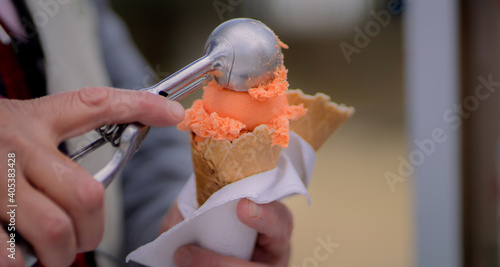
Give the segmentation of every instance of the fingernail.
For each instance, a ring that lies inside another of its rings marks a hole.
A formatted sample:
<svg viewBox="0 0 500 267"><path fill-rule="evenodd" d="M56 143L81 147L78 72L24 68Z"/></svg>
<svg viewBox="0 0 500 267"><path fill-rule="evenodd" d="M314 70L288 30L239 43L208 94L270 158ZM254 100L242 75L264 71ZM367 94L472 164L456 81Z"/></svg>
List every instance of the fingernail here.
<svg viewBox="0 0 500 267"><path fill-rule="evenodd" d="M184 117L184 110L183 106L179 103L178 102L169 100L169 109L172 115L177 119L182 120Z"/></svg>
<svg viewBox="0 0 500 267"><path fill-rule="evenodd" d="M254 201L246 200L248 201L249 215L250 218L255 218L259 216L261 212L262 209L261 206L253 202Z"/></svg>
<svg viewBox="0 0 500 267"><path fill-rule="evenodd" d="M192 254L190 249L186 247L181 247L183 248L178 249L174 256L174 259L177 266L181 267L185 266L189 266L190 263L192 258Z"/></svg>

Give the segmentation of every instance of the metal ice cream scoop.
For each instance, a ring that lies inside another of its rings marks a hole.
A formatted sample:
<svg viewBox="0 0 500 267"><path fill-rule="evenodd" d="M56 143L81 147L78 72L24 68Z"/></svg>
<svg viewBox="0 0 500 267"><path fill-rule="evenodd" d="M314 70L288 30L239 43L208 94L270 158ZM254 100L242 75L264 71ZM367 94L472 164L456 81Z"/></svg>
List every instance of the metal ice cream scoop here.
<svg viewBox="0 0 500 267"><path fill-rule="evenodd" d="M205 55L182 69L171 75L152 87L142 90L164 96L172 100L177 101L200 88L213 78L220 86L237 91L244 91L268 82L274 78L274 72L282 63L282 55L280 45L274 32L261 22L256 20L245 18L240 18L227 21L218 26L210 35L205 45ZM95 179L101 182L106 186L122 171L126 164L137 150L149 131L149 127L135 123L131 124L105 126L95 129L102 137L94 142L71 155L71 159L76 161L108 142L119 148L109 163L94 175Z"/></svg>
<svg viewBox="0 0 500 267"><path fill-rule="evenodd" d="M205 82L207 74L214 78L220 86L237 91L246 91L250 88L255 87L272 79L273 73L282 62L281 49L276 36L266 25L259 21L246 18L240 18L227 21L218 26L210 35L205 45L205 55L162 81L153 87L144 89L153 93L163 95L175 100L179 99L197 89L197 79L202 78ZM189 88L191 83L195 88Z"/></svg>

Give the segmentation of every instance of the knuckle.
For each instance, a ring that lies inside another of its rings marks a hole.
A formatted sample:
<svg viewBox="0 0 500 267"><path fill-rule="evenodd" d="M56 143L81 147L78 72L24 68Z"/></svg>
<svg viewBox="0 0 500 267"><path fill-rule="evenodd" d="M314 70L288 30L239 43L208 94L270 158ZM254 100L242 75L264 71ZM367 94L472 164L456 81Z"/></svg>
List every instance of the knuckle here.
<svg viewBox="0 0 500 267"><path fill-rule="evenodd" d="M104 201L104 189L102 185L98 182L92 179L86 179L78 188L77 199L79 207L84 207L85 211L94 212L99 211L102 209Z"/></svg>
<svg viewBox="0 0 500 267"><path fill-rule="evenodd" d="M16 148L23 147L26 145L26 141L24 138L24 136L14 129L8 129L12 127L7 126L6 128L0 128L0 136L3 144L11 146Z"/></svg>
<svg viewBox="0 0 500 267"><path fill-rule="evenodd" d="M282 226L284 222L285 218L281 216L284 214L277 209L271 206L267 206L268 210L268 212L263 215L265 215L267 219L267 223L270 225L274 225L276 226L280 225Z"/></svg>
<svg viewBox="0 0 500 267"><path fill-rule="evenodd" d="M108 88L100 87L86 87L76 91L76 101L77 101L81 103L90 108L99 107L103 105L104 103L110 99L110 91Z"/></svg>
<svg viewBox="0 0 500 267"><path fill-rule="evenodd" d="M41 221L42 233L45 237L46 242L53 246L60 247L60 246L69 244L72 234L73 234L72 225L68 217L61 215L49 215L45 219Z"/></svg>
<svg viewBox="0 0 500 267"><path fill-rule="evenodd" d="M7 246L7 250L0 250L0 266L22 266L19 264L15 265L15 261L8 257L9 249ZM7 244L8 238L7 233L0 229L0 242L3 244Z"/></svg>
<svg viewBox="0 0 500 267"><path fill-rule="evenodd" d="M274 210L272 218L274 224L275 223L282 226L280 228L284 230L285 234L290 235L293 229L293 216L291 212L287 207L287 206L280 202L275 202L271 203L274 205L273 211Z"/></svg>
<svg viewBox="0 0 500 267"><path fill-rule="evenodd" d="M284 248L288 246L289 242L289 237L284 235L279 235L273 238L275 239L272 241L273 245L277 248Z"/></svg>
<svg viewBox="0 0 500 267"><path fill-rule="evenodd" d="M7 254L2 252L1 254L0 252L0 266L19 267L24 267L25 265L21 257L16 256L14 259L10 258L9 257Z"/></svg>
<svg viewBox="0 0 500 267"><path fill-rule="evenodd" d="M102 238L102 232L101 230L97 230L92 233L86 234L82 236L80 236L78 247L78 251L81 252L85 252L90 251L94 249L99 245Z"/></svg>
<svg viewBox="0 0 500 267"><path fill-rule="evenodd" d="M24 131L19 131L19 129L15 129L15 126L11 125L4 128L0 126L0 147L4 150L8 150L8 152L14 152L19 153L21 159L27 158L29 153L23 153L33 147L33 143L38 142L35 139L40 137L31 138L31 139L27 136L30 134Z"/></svg>
<svg viewBox="0 0 500 267"><path fill-rule="evenodd" d="M44 266L59 267L74 266L72 265L71 265L74 261L76 254L76 252L68 253L64 253L61 251L56 251L57 255L36 255L39 259L40 262L43 262Z"/></svg>

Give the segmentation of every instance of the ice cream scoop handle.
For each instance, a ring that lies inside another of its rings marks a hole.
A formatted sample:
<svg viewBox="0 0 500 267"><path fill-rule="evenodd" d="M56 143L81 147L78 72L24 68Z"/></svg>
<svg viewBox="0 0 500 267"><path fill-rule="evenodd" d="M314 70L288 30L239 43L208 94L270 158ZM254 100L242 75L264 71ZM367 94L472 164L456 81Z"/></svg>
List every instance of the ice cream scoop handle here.
<svg viewBox="0 0 500 267"><path fill-rule="evenodd" d="M196 80L203 76L208 72L214 69L213 60L209 55L205 55L197 60L166 78L157 84L149 88L144 89L142 90L148 91L155 94L159 94L166 97L176 93L181 89L187 86Z"/></svg>
<svg viewBox="0 0 500 267"><path fill-rule="evenodd" d="M205 85L210 79L211 78L203 76L199 78L190 84L183 88L168 96L168 98L174 101L178 101L195 91L199 89Z"/></svg>

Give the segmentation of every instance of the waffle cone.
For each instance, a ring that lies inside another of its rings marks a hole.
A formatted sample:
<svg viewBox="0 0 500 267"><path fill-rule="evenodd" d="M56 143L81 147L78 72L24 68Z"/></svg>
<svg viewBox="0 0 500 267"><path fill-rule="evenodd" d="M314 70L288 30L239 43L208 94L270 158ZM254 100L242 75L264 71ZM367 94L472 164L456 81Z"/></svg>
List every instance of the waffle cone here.
<svg viewBox="0 0 500 267"><path fill-rule="evenodd" d="M289 105L296 105L303 104L307 111L306 115L290 122L290 130L295 132L311 145L317 151L320 147L334 131L354 113L354 108L346 106L342 104L339 105L331 101L330 97L322 93L318 93L314 96L306 95L300 90L288 90L287 97Z"/></svg>
<svg viewBox="0 0 500 267"><path fill-rule="evenodd" d="M227 140L216 140L208 138L203 142L195 142L193 132L191 136L191 145L193 165L196 183L197 201L200 206L214 193L226 185L255 174L270 170L276 167L282 148L277 145L272 145L272 131L265 125L260 125L252 132L246 133L231 142ZM290 130L294 131L317 150L338 127L351 116L354 111L353 108L331 102L327 95L319 93L314 96L305 95L301 90L289 90L287 94L288 104L293 105L303 104L307 111L306 115L290 123Z"/></svg>
<svg viewBox="0 0 500 267"><path fill-rule="evenodd" d="M215 192L226 185L255 174L270 170L276 167L282 148L276 145L272 146L271 137L272 131L265 125L261 125L255 128L253 132L244 134L231 142L226 140L215 140L208 138L203 142L196 142L191 133L191 146L193 165L196 183L197 201L200 206Z"/></svg>

